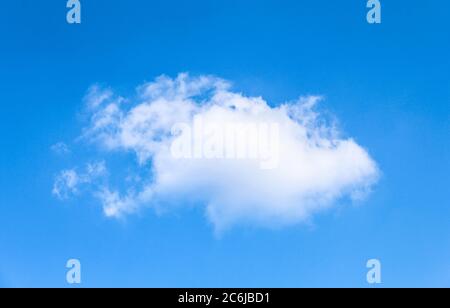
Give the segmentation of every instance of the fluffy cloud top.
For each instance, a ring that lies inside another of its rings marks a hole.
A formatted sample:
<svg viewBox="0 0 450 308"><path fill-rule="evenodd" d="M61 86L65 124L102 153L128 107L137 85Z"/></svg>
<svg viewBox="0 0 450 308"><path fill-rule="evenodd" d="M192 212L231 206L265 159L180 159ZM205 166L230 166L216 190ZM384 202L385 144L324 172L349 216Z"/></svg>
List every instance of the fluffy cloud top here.
<svg viewBox="0 0 450 308"><path fill-rule="evenodd" d="M109 89L92 88L86 97L90 120L82 135L83 139L101 146L106 152L125 151L136 155L138 168L148 170L147 177L137 185L124 183L120 190L104 186L93 193L102 203L105 214L111 217L118 217L132 213L146 206L162 209L172 209L178 206L202 206L217 231L238 223L251 223L266 226L286 225L301 222L320 210L333 206L343 197L357 197L365 194L377 180L378 172L376 164L364 149L351 138L342 138L336 127L326 122L314 108L321 97L303 97L296 101L272 107L261 97L250 97L232 91L228 82L212 76L191 77L186 74L181 74L174 79L163 76L150 83L139 86L136 97L129 99L117 96ZM227 155L224 137L217 132L225 132L231 123L248 124L265 124L276 125L276 132L271 139L258 139L258 130L244 142L258 150L265 141L266 149L272 148L263 155L239 157ZM189 141L194 150L198 145L198 135L193 134L196 119L202 119L203 139L215 131L218 138L208 144L203 140L199 147L208 147L215 156L174 156L174 145L182 138ZM62 173L55 184L54 194L62 195L64 185L70 193L81 180L68 170ZM270 168L260 168L263 159L275 161ZM192 127L192 131L179 129Z"/></svg>

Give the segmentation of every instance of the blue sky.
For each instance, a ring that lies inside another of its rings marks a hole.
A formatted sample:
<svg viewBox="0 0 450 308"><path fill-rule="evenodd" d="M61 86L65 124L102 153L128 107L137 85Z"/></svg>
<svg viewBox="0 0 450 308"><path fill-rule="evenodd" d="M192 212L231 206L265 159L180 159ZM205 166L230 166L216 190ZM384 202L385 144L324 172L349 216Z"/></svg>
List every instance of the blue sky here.
<svg viewBox="0 0 450 308"><path fill-rule="evenodd" d="M89 287L316 287L369 287L366 281L366 260L376 258L382 262L382 287L450 286L449 110L450 96L449 1L382 1L382 25L370 25L365 21L366 1L143 1L82 1L82 25L67 25L65 1L21 1L4 3L0 12L0 80L2 119L0 123L0 287L67 287L65 262L74 257L82 262L82 286ZM97 200L85 194L62 202L51 193L55 178L60 170L84 163L92 157L108 156L108 164L120 169L123 163L134 159L123 153L107 154L76 141L84 127L83 98L93 84L105 85L124 96L132 96L136 87L162 74L175 78L181 71L196 75L211 74L232 81L234 90L249 96L261 96L273 106L303 95L324 95L320 107L338 118L341 129L366 149L377 163L381 176L366 200L357 204L345 202L314 216L311 222L276 228L236 226L217 238L202 208L186 208L160 216L149 208L120 220L105 217ZM70 155L58 155L50 148L62 140L72 149Z"/></svg>

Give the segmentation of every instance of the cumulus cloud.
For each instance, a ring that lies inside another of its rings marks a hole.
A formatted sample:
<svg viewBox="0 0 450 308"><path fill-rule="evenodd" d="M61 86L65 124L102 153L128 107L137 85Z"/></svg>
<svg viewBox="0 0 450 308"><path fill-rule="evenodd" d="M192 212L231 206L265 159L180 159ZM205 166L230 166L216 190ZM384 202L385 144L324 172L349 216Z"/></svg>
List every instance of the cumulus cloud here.
<svg viewBox="0 0 450 308"><path fill-rule="evenodd" d="M287 225L302 222L318 211L331 207L344 197L359 197L368 192L379 176L377 166L364 148L359 145L351 138L344 138L334 124L325 120L317 110L316 106L322 98L318 96L310 96L272 107L261 97L251 97L232 91L229 82L213 76L192 77L181 73L176 79L163 76L138 88L136 97L128 99L118 96L109 89L103 90L96 86L90 90L85 100L90 115L90 124L83 130L82 137L87 143L99 145L107 152L128 152L135 156L138 169L148 170L147 178L130 187L103 187L94 194L101 201L106 216L119 217L133 213L144 207L166 210L182 206L204 206L206 215L218 232L237 223L247 223L269 226ZM73 192L80 182L91 182L82 179L71 170L62 171L55 184L54 194L58 196ZM124 181L122 186L131 185ZM180 150L180 144L186 146ZM230 136L230 128L234 129Z"/></svg>

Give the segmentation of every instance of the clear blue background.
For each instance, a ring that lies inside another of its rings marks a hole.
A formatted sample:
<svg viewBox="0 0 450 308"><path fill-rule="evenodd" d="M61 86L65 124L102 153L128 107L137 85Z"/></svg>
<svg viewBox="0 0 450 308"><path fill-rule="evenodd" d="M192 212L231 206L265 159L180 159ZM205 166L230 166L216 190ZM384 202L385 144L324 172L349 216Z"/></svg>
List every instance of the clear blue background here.
<svg viewBox="0 0 450 308"><path fill-rule="evenodd" d="M348 286L367 287L365 263L368 259L377 258L382 262L382 286L450 286L449 110L450 98L450 2L446 0L416 1L382 0L382 25L369 25L366 21L366 1L296 0L289 1L239 0L202 1L140 0L126 1L82 0L82 25L66 24L66 1L2 1L0 11L0 287L70 286L65 281L65 263L71 257L82 261L82 286L209 287L281 287ZM239 227L216 239L202 211L185 211L157 217L151 209L121 222L104 218L100 205L87 198L61 203L51 195L54 176L60 170L82 161L90 153L79 153L61 157L49 150L58 141L72 142L80 133L81 100L90 84L101 82L124 94L131 93L134 87L163 73L172 76L184 71L194 74L214 74L233 81L236 89L250 95L261 95L273 104L307 94L324 94L327 99L321 106L338 117L343 130L368 149L382 170L382 178L367 201L358 206L346 205L315 217L313 224L273 230Z"/></svg>

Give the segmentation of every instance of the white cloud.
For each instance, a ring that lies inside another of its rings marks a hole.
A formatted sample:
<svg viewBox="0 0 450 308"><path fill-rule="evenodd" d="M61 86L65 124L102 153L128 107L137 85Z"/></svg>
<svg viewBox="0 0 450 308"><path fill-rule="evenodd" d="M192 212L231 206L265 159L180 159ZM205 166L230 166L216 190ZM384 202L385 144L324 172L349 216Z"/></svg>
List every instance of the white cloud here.
<svg viewBox="0 0 450 308"><path fill-rule="evenodd" d="M109 89L103 89L98 85L94 85L89 88L88 92L85 97L85 101L87 108L91 110L96 108L101 105L104 101L108 100L113 96L113 92Z"/></svg>
<svg viewBox="0 0 450 308"><path fill-rule="evenodd" d="M55 153L61 155L69 154L70 152L70 150L68 146L63 142L59 142L51 146L51 150Z"/></svg>
<svg viewBox="0 0 450 308"><path fill-rule="evenodd" d="M286 225L302 222L316 212L335 205L343 197L360 196L369 191L378 178L378 170L376 164L364 149L351 138L343 138L335 125L327 123L314 108L322 97L310 96L272 108L262 97L249 97L232 91L228 82L212 76L191 77L181 73L175 80L164 76L138 88L138 98L130 102L113 94L111 90L91 89L85 101L92 114L90 125L84 130L83 138L101 146L108 151L129 151L138 158L139 168L150 169L151 173L141 187L121 187L117 190L104 187L95 194L101 200L106 216L118 217L135 212L145 205L159 209L171 209L177 206L204 206L207 217L218 231L237 223L250 223L268 226ZM173 128L182 123L192 124L195 118L201 116L206 124L222 126L228 123L276 123L279 128L277 143L277 166L264 171L254 159L227 159L223 158L181 159L172 156L171 147L180 135L173 135ZM69 192L74 190L80 178L68 170L62 173L58 179ZM60 195L58 188L53 192Z"/></svg>
<svg viewBox="0 0 450 308"><path fill-rule="evenodd" d="M73 169L65 170L61 171L57 177L56 177L52 192L54 195L60 199L67 199L71 194L75 194L80 181L77 172Z"/></svg>
<svg viewBox="0 0 450 308"><path fill-rule="evenodd" d="M93 181L106 174L106 169L104 160L99 162L87 163L84 172L80 173L75 169L68 169L62 171L56 176L52 191L53 195L57 197L58 199L63 200L70 198L70 197L79 193L80 186L87 184L91 184Z"/></svg>

